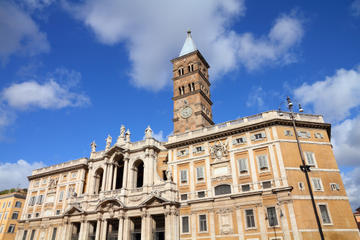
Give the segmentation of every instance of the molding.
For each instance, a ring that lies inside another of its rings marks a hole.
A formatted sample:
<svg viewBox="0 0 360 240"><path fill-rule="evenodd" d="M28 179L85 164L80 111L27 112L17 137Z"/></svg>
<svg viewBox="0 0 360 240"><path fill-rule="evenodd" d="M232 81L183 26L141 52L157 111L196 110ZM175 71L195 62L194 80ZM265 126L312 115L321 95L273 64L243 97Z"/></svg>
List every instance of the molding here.
<svg viewBox="0 0 360 240"><path fill-rule="evenodd" d="M197 55L203 62L207 68L210 68L210 66L207 62L203 56L200 52L201 51L197 50L192 52L191 52L187 54L177 57L171 60L172 64L173 63L178 60L189 57L191 55L195 53L197 54Z"/></svg>
<svg viewBox="0 0 360 240"><path fill-rule="evenodd" d="M317 200L348 200L350 199L346 196L314 196L314 199ZM291 199L296 200L311 200L310 195L293 195L292 194Z"/></svg>
<svg viewBox="0 0 360 240"><path fill-rule="evenodd" d="M211 107L213 104L211 100L201 89L196 89L198 90L195 90L191 92L185 93L187 94L180 95L176 97L172 97L172 100L175 101L180 99L185 98L192 95L197 94L199 93L210 105Z"/></svg>
<svg viewBox="0 0 360 240"><path fill-rule="evenodd" d="M38 174L32 175L27 177L29 181L34 179L43 177L56 174L58 173L67 172L72 170L81 169L87 169L89 165L82 163L81 164L75 165L69 167L61 168L50 171L45 172Z"/></svg>
<svg viewBox="0 0 360 240"><path fill-rule="evenodd" d="M318 171L319 172L340 172L340 170L338 169L329 169L315 168L311 168L311 171L314 172ZM285 170L290 170L301 171L299 167L285 167Z"/></svg>

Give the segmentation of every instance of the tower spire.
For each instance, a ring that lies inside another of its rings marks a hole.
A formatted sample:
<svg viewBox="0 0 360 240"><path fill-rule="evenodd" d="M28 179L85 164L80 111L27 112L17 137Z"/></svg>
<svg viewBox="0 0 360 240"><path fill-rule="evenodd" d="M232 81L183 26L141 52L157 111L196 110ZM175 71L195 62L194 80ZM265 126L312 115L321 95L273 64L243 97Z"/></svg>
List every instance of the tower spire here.
<svg viewBox="0 0 360 240"><path fill-rule="evenodd" d="M179 57L180 57L187 54L197 50L196 46L192 38L191 34L191 30L188 30L187 32L187 36L183 46L179 55Z"/></svg>

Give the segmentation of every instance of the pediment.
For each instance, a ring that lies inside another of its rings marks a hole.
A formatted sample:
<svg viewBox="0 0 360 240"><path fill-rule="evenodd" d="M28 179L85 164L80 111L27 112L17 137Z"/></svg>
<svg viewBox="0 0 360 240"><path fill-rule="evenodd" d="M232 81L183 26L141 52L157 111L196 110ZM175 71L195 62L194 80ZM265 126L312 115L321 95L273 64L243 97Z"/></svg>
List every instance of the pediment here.
<svg viewBox="0 0 360 240"><path fill-rule="evenodd" d="M124 204L119 200L115 198L110 198L112 199L106 199L102 201L96 206L96 210L107 210L105 211L112 210L116 210L122 208L124 208Z"/></svg>
<svg viewBox="0 0 360 240"><path fill-rule="evenodd" d="M140 206L153 206L164 205L162 204L167 203L170 202L166 199L162 197L153 195L151 196L141 203Z"/></svg>
<svg viewBox="0 0 360 240"><path fill-rule="evenodd" d="M65 211L64 215L75 215L84 213L84 211L79 207L74 206L70 207L67 211Z"/></svg>

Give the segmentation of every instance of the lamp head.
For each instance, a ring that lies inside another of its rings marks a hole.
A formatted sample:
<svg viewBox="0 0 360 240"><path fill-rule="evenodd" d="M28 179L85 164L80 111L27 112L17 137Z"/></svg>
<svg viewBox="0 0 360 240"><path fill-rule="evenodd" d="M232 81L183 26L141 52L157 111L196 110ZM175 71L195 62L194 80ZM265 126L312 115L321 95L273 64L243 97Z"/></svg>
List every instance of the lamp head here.
<svg viewBox="0 0 360 240"><path fill-rule="evenodd" d="M304 111L300 103L299 105L299 112L303 112Z"/></svg>

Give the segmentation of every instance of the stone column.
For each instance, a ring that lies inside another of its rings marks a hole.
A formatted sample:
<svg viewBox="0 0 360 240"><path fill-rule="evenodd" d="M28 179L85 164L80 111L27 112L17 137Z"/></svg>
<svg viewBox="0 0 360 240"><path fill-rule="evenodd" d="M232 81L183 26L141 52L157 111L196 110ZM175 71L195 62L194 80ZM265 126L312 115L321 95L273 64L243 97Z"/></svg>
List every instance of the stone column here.
<svg viewBox="0 0 360 240"><path fill-rule="evenodd" d="M165 216L165 239L170 239L168 240L172 239L171 233L172 235L171 226L172 222L170 221L172 220L171 217L171 212L168 205L167 207L166 205Z"/></svg>
<svg viewBox="0 0 360 240"><path fill-rule="evenodd" d="M118 218L119 220L118 235L118 240L123 240L123 236L124 220L124 215L122 211L121 209L120 214Z"/></svg>
<svg viewBox="0 0 360 240"><path fill-rule="evenodd" d="M107 219L103 219L102 222L101 237L100 239L103 240L105 240L107 235L107 226L108 224Z"/></svg>
<svg viewBox="0 0 360 240"><path fill-rule="evenodd" d="M175 206L172 206L172 218L171 222L172 230L172 236L174 240L180 239L180 235L179 234L180 230L179 219L179 215L177 210Z"/></svg>
<svg viewBox="0 0 360 240"><path fill-rule="evenodd" d="M125 216L124 220L123 233L123 240L129 240L130 238L130 231L129 231L130 220L128 216Z"/></svg>
<svg viewBox="0 0 360 240"><path fill-rule="evenodd" d="M146 221L148 214L145 209L142 214L141 225L141 240L147 240L147 228L146 224L147 220Z"/></svg>
<svg viewBox="0 0 360 240"><path fill-rule="evenodd" d="M108 157L106 157L105 160L105 168L103 173L102 186L101 190L104 191L106 190L107 174L108 174Z"/></svg>
<svg viewBox="0 0 360 240"><path fill-rule="evenodd" d="M124 163L123 178L123 184L122 188L129 188L128 181L128 171L129 173L128 168L129 158L124 158Z"/></svg>
<svg viewBox="0 0 360 240"><path fill-rule="evenodd" d="M83 195L86 191L85 192L84 188L86 173L85 169L82 169L81 174L80 184L79 189L80 187L79 192L79 196L80 194Z"/></svg>
<svg viewBox="0 0 360 240"><path fill-rule="evenodd" d="M118 167L115 165L113 165L113 170L114 168L113 175L113 179L112 190L115 190L116 188L117 175Z"/></svg>
<svg viewBox="0 0 360 240"><path fill-rule="evenodd" d="M267 236L267 222L265 220L265 214L264 210L265 211L263 206L259 206L261 207L257 207L259 221L261 237L261 240L265 240L267 239L266 234Z"/></svg>
<svg viewBox="0 0 360 240"><path fill-rule="evenodd" d="M148 213L146 220L146 235L148 240L152 240L153 238L153 224L151 215Z"/></svg>
<svg viewBox="0 0 360 240"><path fill-rule="evenodd" d="M243 218L241 216L241 211L240 207L236 207L236 212L237 224L239 236L239 240L243 240L245 239L243 225L242 220Z"/></svg>
<svg viewBox="0 0 360 240"><path fill-rule="evenodd" d="M89 223L88 221L83 220L81 223L80 234L81 234L79 238L79 240L86 240L88 239Z"/></svg>
<svg viewBox="0 0 360 240"><path fill-rule="evenodd" d="M100 240L101 226L101 219L98 219L97 222L96 231L96 235L95 240Z"/></svg>
<svg viewBox="0 0 360 240"><path fill-rule="evenodd" d="M113 172L113 168L114 166L111 162L108 166L108 173L107 180L106 189L107 191L111 190L112 186Z"/></svg>
<svg viewBox="0 0 360 240"><path fill-rule="evenodd" d="M215 230L216 226L215 225L214 213L214 209L210 209L209 212L209 227L211 240L215 240L215 234L216 236ZM192 224L194 224L193 222Z"/></svg>
<svg viewBox="0 0 360 240"><path fill-rule="evenodd" d="M92 168L92 163L89 163L88 173L87 178L87 183L85 191L86 194L93 194L93 189L94 189L93 185L94 179Z"/></svg>

